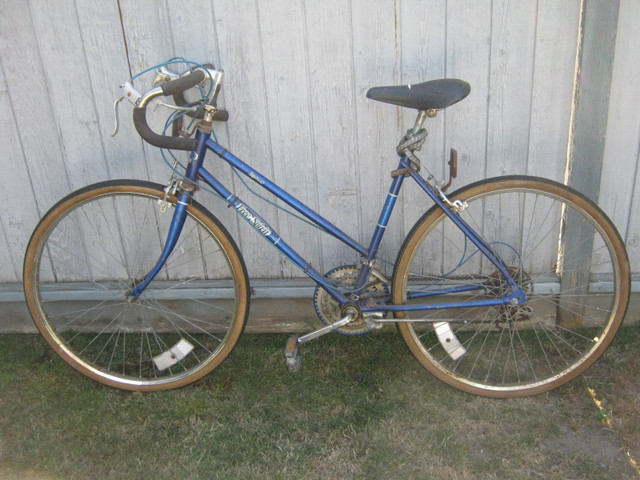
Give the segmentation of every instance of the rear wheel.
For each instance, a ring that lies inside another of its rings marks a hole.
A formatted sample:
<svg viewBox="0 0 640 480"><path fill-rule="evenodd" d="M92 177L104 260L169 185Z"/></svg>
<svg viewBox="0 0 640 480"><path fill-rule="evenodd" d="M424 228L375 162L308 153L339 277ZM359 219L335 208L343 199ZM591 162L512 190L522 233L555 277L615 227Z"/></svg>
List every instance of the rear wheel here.
<svg viewBox="0 0 640 480"><path fill-rule="evenodd" d="M624 245L612 223L598 207L581 194L555 182L531 177L504 177L481 181L458 190L449 198L469 203L460 215L492 248L503 260L510 275L527 294L527 302L518 306L471 307L410 312L396 316L416 323L397 323L403 338L420 363L437 377L455 387L476 394L498 397L522 396L547 391L577 376L596 360L610 343L624 317L630 292L629 267ZM392 296L395 304L456 302L505 297L511 290L502 273L486 259L442 210L433 208L419 220L405 240L397 260L393 278ZM429 293L447 288L450 293L429 297Z"/></svg>
<svg viewBox="0 0 640 480"><path fill-rule="evenodd" d="M154 266L162 251L177 199L169 196L166 212L162 213L163 186L141 181L112 181L90 186L71 194L54 206L38 224L27 248L24 265L24 286L28 307L39 330L58 354L77 370L100 382L122 389L146 391L174 388L193 382L213 370L229 355L243 330L248 314L249 288L245 266L235 244L223 226L202 206L193 201L187 208L187 217L177 245L161 271L137 300L132 301L128 294Z"/></svg>

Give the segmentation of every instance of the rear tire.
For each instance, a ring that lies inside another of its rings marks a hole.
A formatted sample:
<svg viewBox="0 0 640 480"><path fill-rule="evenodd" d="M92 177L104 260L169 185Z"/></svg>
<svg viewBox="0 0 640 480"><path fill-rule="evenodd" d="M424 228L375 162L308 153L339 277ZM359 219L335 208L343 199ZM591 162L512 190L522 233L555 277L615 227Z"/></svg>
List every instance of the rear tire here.
<svg viewBox="0 0 640 480"><path fill-rule="evenodd" d="M227 231L209 211L193 200L187 209L187 217L178 243L160 273L135 302L127 294L156 263L166 239L177 198L169 196L167 213L160 212L159 203L165 196L161 185L135 180L122 180L99 183L74 192L50 209L34 230L25 255L23 278L27 305L38 329L57 353L68 363L82 373L104 384L127 390L150 391L175 388L194 382L215 369L231 352L243 330L249 311L249 284L245 266L237 247Z"/></svg>
<svg viewBox="0 0 640 480"><path fill-rule="evenodd" d="M630 270L624 245L614 226L601 209L581 194L561 184L533 177L515 176L484 180L462 188L451 195L450 200L467 202L469 207L459 215L492 246L506 264L511 275L527 293L525 305L431 310L398 314L397 318L415 319L418 323L397 323L400 333L417 360L439 379L466 392L493 397L514 397L540 393L561 385L580 374L602 354L613 338L624 317L630 293ZM417 222L405 240L397 259L392 282L392 297L395 304L459 301L503 297L510 290L494 265L490 263L439 208L434 207ZM414 297L445 285L476 287L463 293L418 298ZM457 341L465 350L453 351Z"/></svg>

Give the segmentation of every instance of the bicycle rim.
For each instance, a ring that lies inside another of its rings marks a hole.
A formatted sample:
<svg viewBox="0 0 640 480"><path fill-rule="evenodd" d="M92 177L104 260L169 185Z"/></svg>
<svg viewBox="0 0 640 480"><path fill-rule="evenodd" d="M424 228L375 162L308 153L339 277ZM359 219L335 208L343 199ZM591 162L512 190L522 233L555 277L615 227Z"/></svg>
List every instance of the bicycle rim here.
<svg viewBox="0 0 640 480"><path fill-rule="evenodd" d="M577 376L598 358L611 341L625 314L630 288L629 266L623 243L611 222L597 206L580 194L555 182L529 177L505 177L472 184L451 195L452 200L466 201L469 207L459 215L481 235L506 264L511 275L527 294L527 302L518 306L471 307L400 314L397 318L412 319L417 323L398 323L399 330L410 349L423 366L442 380L465 391L486 396L507 397L534 394L549 390ZM399 255L393 281L393 303L421 303L486 299L502 297L510 291L504 275L488 261L441 210L433 208L419 220L405 241ZM464 286L469 290L424 298L428 292Z"/></svg>
<svg viewBox="0 0 640 480"><path fill-rule="evenodd" d="M35 229L25 255L24 284L28 307L39 330L58 354L76 369L96 380L114 387L131 390L158 390L178 387L193 382L211 371L228 356L243 330L248 313L248 284L245 267L234 243L225 230L209 212L194 201L188 208L188 214L178 243L160 273L136 301L130 301L128 293L151 269L159 258L171 221L177 198L169 197L166 212L162 213L160 201L165 193L160 185L136 181L113 181L91 186L69 195L50 210Z"/></svg>

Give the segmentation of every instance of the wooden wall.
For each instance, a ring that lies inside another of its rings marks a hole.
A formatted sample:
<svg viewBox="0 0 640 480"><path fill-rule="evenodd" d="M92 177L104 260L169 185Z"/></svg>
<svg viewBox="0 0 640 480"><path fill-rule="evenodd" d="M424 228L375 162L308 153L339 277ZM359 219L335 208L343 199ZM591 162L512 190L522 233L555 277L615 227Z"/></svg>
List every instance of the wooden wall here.
<svg viewBox="0 0 640 480"><path fill-rule="evenodd" d="M489 176L516 173L539 175L563 181L567 163L581 6L581 0L322 0L103 0L0 0L0 146L0 283L20 282L23 251L33 226L54 202L74 189L103 179L133 177L166 183L170 173L156 149L143 145L133 129L128 106L122 106L120 134L112 139L112 102L119 96L118 85L135 73L175 56L213 63L226 71L221 103L230 111L230 121L216 128L220 142L365 244L374 226L396 162L395 146L401 134L414 123L413 113L367 100L364 95L371 86L424 81L447 76L465 79L473 86L471 95L429 123L430 136L422 156L427 167L441 177L450 146L460 152L460 175L453 187ZM599 201L614 220L627 243L634 273L640 271L640 221L634 215L640 201L640 178L637 172L640 137L639 50L640 1L623 0L611 26L615 37L608 109L601 112L606 130ZM357 260L343 246L250 195L227 168L210 163L211 169L233 184L238 193L265 214L270 223L321 271ZM204 201L232 231L244 254L252 278L293 277L301 275L218 200ZM428 206L414 188L406 189L382 249L382 257L392 261L405 233Z"/></svg>

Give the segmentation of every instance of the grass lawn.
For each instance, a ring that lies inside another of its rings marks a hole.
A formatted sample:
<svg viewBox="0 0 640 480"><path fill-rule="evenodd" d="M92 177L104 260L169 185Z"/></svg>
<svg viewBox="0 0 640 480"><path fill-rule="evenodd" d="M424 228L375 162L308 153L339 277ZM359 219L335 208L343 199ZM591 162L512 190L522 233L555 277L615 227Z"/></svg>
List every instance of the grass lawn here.
<svg viewBox="0 0 640 480"><path fill-rule="evenodd" d="M77 373L58 358L38 335L0 335L0 479L188 479L235 478L286 479L406 478L461 479L505 478L580 479L640 479L634 460L640 461L640 328L623 329L603 358L583 376L550 393L524 399L494 400L467 395L440 383L418 365L394 331L355 337L328 335L304 347L302 372L289 374L282 355L287 335L245 335L228 361L201 382L175 391L148 394L130 393L104 387Z"/></svg>

